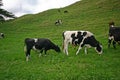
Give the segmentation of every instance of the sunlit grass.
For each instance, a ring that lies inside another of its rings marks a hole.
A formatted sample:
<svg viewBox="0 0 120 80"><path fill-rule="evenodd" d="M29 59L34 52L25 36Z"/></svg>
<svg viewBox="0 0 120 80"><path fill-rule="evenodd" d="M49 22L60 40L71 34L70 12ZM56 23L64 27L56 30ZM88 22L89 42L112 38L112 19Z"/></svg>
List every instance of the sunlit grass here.
<svg viewBox="0 0 120 80"><path fill-rule="evenodd" d="M116 0L112 1L106 0L97 1L99 0L82 0L82 1L70 6L65 8L61 8L61 13L59 13L57 9L46 11L42 13L38 14L30 15L23 16L23 17L0 24L0 32L4 32L6 37L4 38L6 39L0 39L0 80L119 80L120 78L119 76L120 72L119 65L120 67L120 46L118 45L117 44L117 49L113 49L112 44L110 49L107 48L108 26L108 22L112 20L114 20L116 24L116 25L120 25L120 10L118 10L120 6L120 1ZM69 56L65 56L67 55L62 52L62 32L66 30L86 30L90 31L94 34L96 38L103 46L103 53L101 56L97 54L93 48L89 49L88 50L88 55L84 54L84 47L77 56L75 54L77 50L77 48L73 48L72 46L69 46ZM24 39L28 37L33 38L48 38L51 40L61 48L61 53L58 53L52 50L48 51L46 57L44 54L40 57L39 58L38 53L31 51L31 57L30 61L26 62L25 59L25 54L23 50L24 46ZM53 23L58 19L62 19L64 24L57 26ZM69 13L65 14L62 12L67 9Z"/></svg>

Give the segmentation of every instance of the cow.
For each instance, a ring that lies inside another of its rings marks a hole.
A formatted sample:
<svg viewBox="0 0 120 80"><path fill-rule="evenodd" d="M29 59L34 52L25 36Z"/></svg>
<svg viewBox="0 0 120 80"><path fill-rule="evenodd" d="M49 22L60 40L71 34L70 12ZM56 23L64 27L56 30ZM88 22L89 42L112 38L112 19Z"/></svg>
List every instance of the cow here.
<svg viewBox="0 0 120 80"><path fill-rule="evenodd" d="M66 11L65 9L64 13L68 13L67 9Z"/></svg>
<svg viewBox="0 0 120 80"><path fill-rule="evenodd" d="M109 28L108 41L108 47L109 49L112 42L114 49L116 49L116 43L119 43L120 45L120 27L115 26L115 23L113 21L109 23Z"/></svg>
<svg viewBox="0 0 120 80"><path fill-rule="evenodd" d="M30 53L31 49L36 50L34 51L39 51L40 52L40 56L41 54L44 50L45 55L47 51L51 49L55 50L56 52L60 52L60 48L48 39L44 38L26 38L25 40L25 44L24 49L26 56L26 60L27 62L30 56Z"/></svg>
<svg viewBox="0 0 120 80"><path fill-rule="evenodd" d="M4 36L5 38L4 33L0 33L0 38L4 38Z"/></svg>
<svg viewBox="0 0 120 80"><path fill-rule="evenodd" d="M98 51L98 54L102 54L102 46L95 38L93 34L94 33L92 33L88 31L84 31L80 30L82 31L65 31L62 33L63 37L63 52L67 54L65 55L68 55L68 45L69 43L76 46L79 46L78 51L77 49L76 56L82 48L84 45L85 47L85 54L87 54L87 47L90 48L90 47L94 47L97 53Z"/></svg>
<svg viewBox="0 0 120 80"><path fill-rule="evenodd" d="M62 20L60 19L59 19L55 21L55 25L61 25L62 24Z"/></svg>

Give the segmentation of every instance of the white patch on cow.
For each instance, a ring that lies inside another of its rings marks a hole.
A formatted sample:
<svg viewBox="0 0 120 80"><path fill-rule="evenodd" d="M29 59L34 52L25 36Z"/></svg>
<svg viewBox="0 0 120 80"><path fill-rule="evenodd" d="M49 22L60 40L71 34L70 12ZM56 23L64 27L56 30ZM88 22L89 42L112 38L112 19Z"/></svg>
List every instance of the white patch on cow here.
<svg viewBox="0 0 120 80"><path fill-rule="evenodd" d="M87 33L85 37L87 37L85 38L93 36L93 33L92 33L88 31L86 31Z"/></svg>
<svg viewBox="0 0 120 80"><path fill-rule="evenodd" d="M78 39L75 39L75 41L78 41Z"/></svg>
<svg viewBox="0 0 120 80"><path fill-rule="evenodd" d="M34 47L36 46L33 46L33 50L37 51L38 50Z"/></svg>
<svg viewBox="0 0 120 80"><path fill-rule="evenodd" d="M114 25L111 25L111 27L114 27Z"/></svg>
<svg viewBox="0 0 120 80"><path fill-rule="evenodd" d="M84 45L88 48L91 48L91 45L87 44Z"/></svg>
<svg viewBox="0 0 120 80"><path fill-rule="evenodd" d="M114 40L114 36L109 36L109 40Z"/></svg>
<svg viewBox="0 0 120 80"><path fill-rule="evenodd" d="M35 43L39 40L35 38L34 41L35 39Z"/></svg>

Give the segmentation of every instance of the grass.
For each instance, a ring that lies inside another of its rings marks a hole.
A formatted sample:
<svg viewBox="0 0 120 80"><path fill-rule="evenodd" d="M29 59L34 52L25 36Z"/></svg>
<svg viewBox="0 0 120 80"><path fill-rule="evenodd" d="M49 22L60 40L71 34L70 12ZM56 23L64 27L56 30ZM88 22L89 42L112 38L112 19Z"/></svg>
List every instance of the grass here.
<svg viewBox="0 0 120 80"><path fill-rule="evenodd" d="M49 10L38 14L30 15L26 15L14 20L8 21L2 24L0 24L0 32L6 33L5 34L6 38L4 39L0 39L0 80L119 80L120 78L119 76L120 72L119 65L120 67L120 54L119 56L120 51L120 47L118 44L116 50L111 46L110 50L107 47L108 22L112 20L114 20L116 24L116 25L120 25L120 1L118 0L111 1L109 0L99 0L101 1L95 0L84 0L82 1L74 4L64 8L60 8L61 12L60 14L57 9ZM62 50L62 32L66 30L88 30L92 32L95 36L98 41L102 43L104 52L101 56L98 55L93 48L89 49L88 50L88 54L86 55L85 56L83 48L77 56L75 54L77 48L73 48L72 46L69 46L69 56L66 56L63 52L59 53L59 54L52 50L51 50L47 52L47 56L42 55L41 57L38 57L38 53L31 51L31 60L28 62L25 61L25 55L23 50L24 44L24 40L26 37L35 38L33 37L40 38L48 38L52 40L55 44L59 45ZM54 23L57 19L61 19L63 20L63 24L59 26L55 26ZM68 13L64 14L64 10L68 10Z"/></svg>

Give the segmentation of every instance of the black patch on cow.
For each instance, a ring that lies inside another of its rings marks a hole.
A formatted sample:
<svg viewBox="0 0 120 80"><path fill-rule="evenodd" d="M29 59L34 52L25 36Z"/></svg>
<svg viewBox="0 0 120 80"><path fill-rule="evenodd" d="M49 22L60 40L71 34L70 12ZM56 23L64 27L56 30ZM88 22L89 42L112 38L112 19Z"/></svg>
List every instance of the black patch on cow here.
<svg viewBox="0 0 120 80"><path fill-rule="evenodd" d="M83 32L83 36L86 36L87 32Z"/></svg>
<svg viewBox="0 0 120 80"><path fill-rule="evenodd" d="M71 34L71 37L74 38L75 38L75 33Z"/></svg>
<svg viewBox="0 0 120 80"><path fill-rule="evenodd" d="M94 36L90 36L90 37L85 38L83 44L88 44L93 47L97 47L97 46L99 43L95 38Z"/></svg>
<svg viewBox="0 0 120 80"><path fill-rule="evenodd" d="M77 44L80 44L82 42L83 38L82 32L78 32L77 37L78 40Z"/></svg>
<svg viewBox="0 0 120 80"><path fill-rule="evenodd" d="M75 33L73 33L72 35L71 33L72 43L72 44L76 45L75 42L76 36L75 38Z"/></svg>
<svg viewBox="0 0 120 80"><path fill-rule="evenodd" d="M81 32L77 32L77 38L81 37Z"/></svg>

